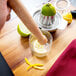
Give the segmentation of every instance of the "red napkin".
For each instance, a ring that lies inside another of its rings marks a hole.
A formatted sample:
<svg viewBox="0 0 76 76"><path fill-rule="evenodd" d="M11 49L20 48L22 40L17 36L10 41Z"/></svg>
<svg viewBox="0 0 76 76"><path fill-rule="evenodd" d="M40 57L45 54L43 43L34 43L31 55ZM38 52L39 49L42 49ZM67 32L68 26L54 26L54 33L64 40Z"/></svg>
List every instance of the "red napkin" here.
<svg viewBox="0 0 76 76"><path fill-rule="evenodd" d="M72 41L69 45L60 56L56 61L52 67L51 68L46 75L47 76L76 76L76 39Z"/></svg>

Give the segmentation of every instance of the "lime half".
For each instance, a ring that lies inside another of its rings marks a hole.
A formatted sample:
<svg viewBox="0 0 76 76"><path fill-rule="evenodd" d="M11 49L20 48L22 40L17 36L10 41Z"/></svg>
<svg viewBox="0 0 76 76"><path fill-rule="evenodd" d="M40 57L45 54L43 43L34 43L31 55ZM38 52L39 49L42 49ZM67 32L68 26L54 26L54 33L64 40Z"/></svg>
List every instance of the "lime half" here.
<svg viewBox="0 0 76 76"><path fill-rule="evenodd" d="M45 16L54 16L56 14L56 10L54 6L50 3L45 4L43 5L41 13Z"/></svg>
<svg viewBox="0 0 76 76"><path fill-rule="evenodd" d="M26 37L30 35L31 33L23 23L19 23L21 24L18 24L17 29L18 33L23 37Z"/></svg>

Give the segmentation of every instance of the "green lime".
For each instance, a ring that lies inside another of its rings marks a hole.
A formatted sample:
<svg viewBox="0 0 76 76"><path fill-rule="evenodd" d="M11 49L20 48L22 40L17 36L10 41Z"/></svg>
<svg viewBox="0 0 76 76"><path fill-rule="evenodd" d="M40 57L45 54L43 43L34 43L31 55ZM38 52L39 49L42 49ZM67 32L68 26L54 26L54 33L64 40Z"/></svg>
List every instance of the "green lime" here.
<svg viewBox="0 0 76 76"><path fill-rule="evenodd" d="M56 13L55 7L50 3L46 3L48 4L43 5L41 12L43 15L48 16L54 16Z"/></svg>
<svg viewBox="0 0 76 76"><path fill-rule="evenodd" d="M17 29L18 33L23 37L26 37L30 35L31 33L26 27L23 23L19 24L18 23Z"/></svg>

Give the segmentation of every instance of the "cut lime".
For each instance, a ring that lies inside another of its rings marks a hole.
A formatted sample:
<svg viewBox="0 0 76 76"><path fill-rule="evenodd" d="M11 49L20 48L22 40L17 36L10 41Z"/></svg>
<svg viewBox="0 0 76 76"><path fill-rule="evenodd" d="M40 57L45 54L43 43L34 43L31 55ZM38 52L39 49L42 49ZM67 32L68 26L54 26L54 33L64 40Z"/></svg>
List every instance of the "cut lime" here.
<svg viewBox="0 0 76 76"><path fill-rule="evenodd" d="M41 13L46 16L54 16L56 13L55 7L50 3L46 3L48 4L43 5Z"/></svg>
<svg viewBox="0 0 76 76"><path fill-rule="evenodd" d="M18 33L23 37L26 37L30 35L31 33L23 23L19 23L21 24L18 24L17 29Z"/></svg>

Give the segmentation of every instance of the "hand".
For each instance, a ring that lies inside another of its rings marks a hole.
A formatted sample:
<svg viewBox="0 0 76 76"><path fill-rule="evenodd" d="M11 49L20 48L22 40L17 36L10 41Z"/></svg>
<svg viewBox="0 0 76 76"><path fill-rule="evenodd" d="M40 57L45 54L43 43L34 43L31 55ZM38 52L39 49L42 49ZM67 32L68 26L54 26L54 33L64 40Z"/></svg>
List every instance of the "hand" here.
<svg viewBox="0 0 76 76"><path fill-rule="evenodd" d="M0 0L0 31L6 21L10 19L10 14L11 10L7 4L7 0Z"/></svg>

